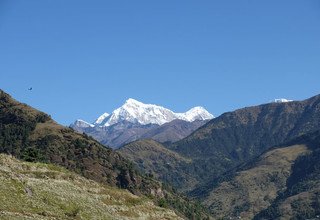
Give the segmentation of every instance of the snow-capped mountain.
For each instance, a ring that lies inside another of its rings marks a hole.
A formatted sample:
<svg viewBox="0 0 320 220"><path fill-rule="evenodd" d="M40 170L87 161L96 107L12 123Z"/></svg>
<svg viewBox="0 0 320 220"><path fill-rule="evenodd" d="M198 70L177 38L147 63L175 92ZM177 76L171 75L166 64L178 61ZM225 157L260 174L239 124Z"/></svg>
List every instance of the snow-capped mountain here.
<svg viewBox="0 0 320 220"><path fill-rule="evenodd" d="M139 139L150 138L162 142L175 142L189 135L195 130L209 121L214 116L202 107L195 107L184 113L176 113L166 108L156 105L143 103L133 99L128 99L123 105L112 112L111 114L105 113L98 117L92 124L79 119L69 126L80 132L84 132L93 137L101 143L112 147L117 148L125 144Z"/></svg>
<svg viewBox="0 0 320 220"><path fill-rule="evenodd" d="M152 104L145 104L134 99L130 98L119 108L113 111L111 115L105 113L96 120L94 124L96 126L110 126L118 123L124 121L141 124L141 125L154 124L161 125L172 121L178 119L190 122L197 120L205 120L212 119L213 115L208 112L207 110L202 107L195 107L184 113L176 113L166 108Z"/></svg>
<svg viewBox="0 0 320 220"><path fill-rule="evenodd" d="M185 113L175 113L178 119L190 122L192 122L196 120L206 120L214 118L214 116L207 111L207 110L200 106L198 106L191 109Z"/></svg>
<svg viewBox="0 0 320 220"><path fill-rule="evenodd" d="M290 102L294 101L292 100L281 98L277 99L275 99L271 102L278 103L282 103Z"/></svg>
<svg viewBox="0 0 320 220"><path fill-rule="evenodd" d="M75 126L85 128L94 127L94 125L87 122L83 120L79 119L77 120L72 124Z"/></svg>

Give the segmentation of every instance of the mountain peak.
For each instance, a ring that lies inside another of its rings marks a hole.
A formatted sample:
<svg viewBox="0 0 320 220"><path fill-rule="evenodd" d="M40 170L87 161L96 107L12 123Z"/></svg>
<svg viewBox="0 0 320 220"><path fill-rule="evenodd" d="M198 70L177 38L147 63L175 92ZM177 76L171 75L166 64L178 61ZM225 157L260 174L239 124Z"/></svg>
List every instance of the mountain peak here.
<svg viewBox="0 0 320 220"><path fill-rule="evenodd" d="M215 117L204 108L200 106L197 106L192 108L185 113L183 113L183 114L187 121L204 120L206 120L214 118Z"/></svg>
<svg viewBox="0 0 320 220"><path fill-rule="evenodd" d="M106 112L104 113L100 116L98 117L94 123L95 124L101 124L110 114Z"/></svg>
<svg viewBox="0 0 320 220"><path fill-rule="evenodd" d="M126 104L142 105L143 105L145 104L141 102L136 100L137 99L130 98L126 100L125 103Z"/></svg>
<svg viewBox="0 0 320 220"><path fill-rule="evenodd" d="M113 111L111 114L105 113L98 117L94 124L96 126L110 126L116 124L120 122L125 121L132 123L137 123L143 125L152 124L156 124L161 125L168 122L178 119L190 122L197 120L205 120L212 119L213 115L206 110L200 106L195 107L184 113L176 113L164 107L152 104L146 104L132 98L128 98L122 106Z"/></svg>
<svg viewBox="0 0 320 220"><path fill-rule="evenodd" d="M94 125L87 122L81 119L77 119L73 124L73 126L82 127L83 128L94 127Z"/></svg>
<svg viewBox="0 0 320 220"><path fill-rule="evenodd" d="M201 106L197 106L192 108L188 111L192 111L191 110L193 111L200 110L205 110L205 108Z"/></svg>
<svg viewBox="0 0 320 220"><path fill-rule="evenodd" d="M134 99L129 98L122 106L112 112L112 113L100 126L110 126L118 123L122 121L127 121L133 123L138 123L142 125L151 124L158 124L160 125L170 121L174 120L174 113L171 111L160 106L155 105L151 104L145 104Z"/></svg>

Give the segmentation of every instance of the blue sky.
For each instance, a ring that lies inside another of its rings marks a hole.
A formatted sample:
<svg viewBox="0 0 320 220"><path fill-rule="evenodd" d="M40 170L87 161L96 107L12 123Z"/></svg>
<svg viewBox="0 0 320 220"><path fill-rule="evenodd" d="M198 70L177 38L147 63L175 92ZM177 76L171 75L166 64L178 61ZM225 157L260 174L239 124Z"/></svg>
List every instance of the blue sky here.
<svg viewBox="0 0 320 220"><path fill-rule="evenodd" d="M91 121L104 112L109 112L118 107L128 98L134 98L143 102L159 104L178 112L185 111L194 106L202 105L215 115L242 107L264 103L272 99L281 97L298 100L304 99L320 93L320 0L280 0L256 1L252 0L200 1L176 0L146 1L70 0L0 0L0 87L17 99L48 113L57 121L66 125L79 118ZM33 91L28 91L28 87L33 87Z"/></svg>

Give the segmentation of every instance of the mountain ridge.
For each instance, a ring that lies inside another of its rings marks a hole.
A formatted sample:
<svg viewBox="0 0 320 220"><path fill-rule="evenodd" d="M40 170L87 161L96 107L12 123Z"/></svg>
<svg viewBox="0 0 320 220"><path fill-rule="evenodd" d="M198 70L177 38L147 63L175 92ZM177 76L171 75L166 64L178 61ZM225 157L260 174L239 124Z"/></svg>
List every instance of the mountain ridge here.
<svg viewBox="0 0 320 220"><path fill-rule="evenodd" d="M318 95L302 101L297 101L277 103L269 103L256 106L248 107L225 113L218 117L211 120L185 138L172 144L165 145L165 147L179 154L184 157L192 159L192 163L186 164L183 168L188 174L192 176L192 180L198 181L199 187L204 183L213 179L244 162L262 153L270 147L286 142L305 133L312 132L320 127L320 95ZM180 187L178 188L186 192L195 190L194 183L189 183L185 181L181 181L180 186L178 182L168 182ZM178 170L172 169L172 174L179 176ZM176 169L180 170L181 166Z"/></svg>
<svg viewBox="0 0 320 220"><path fill-rule="evenodd" d="M304 131L309 132L315 130L320 124L320 95L318 95L302 101L296 101L280 103L272 103L243 108L232 112L225 113L209 122L189 136L170 147L187 156L189 155L193 157L201 156L208 157L213 155L207 151L211 149L204 147L209 145L219 148L229 154L234 153L236 158L241 159L239 153L232 151L232 149L222 149L231 144L228 139L235 143L232 145L248 146L251 150L258 151L263 150L267 146L273 146L301 135ZM184 151L190 148L190 144L197 140L196 146L200 146L202 141L206 143L210 139L218 143L207 144L196 152ZM241 136L251 137L247 141L241 138ZM253 144L259 147L252 149ZM227 142L222 144L222 140ZM226 136L228 133L229 137Z"/></svg>
<svg viewBox="0 0 320 220"><path fill-rule="evenodd" d="M190 122L197 120L208 120L214 118L214 116L201 106L194 107L190 109L184 113L176 113L164 107L152 104L146 104L138 101L132 98L128 98L122 106L114 110L111 114L105 113L98 117L93 124L95 126L110 126L118 123L122 121L127 121L133 123L138 123L142 125L153 124L161 125L172 121L178 119ZM79 119L77 119L83 121L85 120ZM91 123L85 122L91 124Z"/></svg>

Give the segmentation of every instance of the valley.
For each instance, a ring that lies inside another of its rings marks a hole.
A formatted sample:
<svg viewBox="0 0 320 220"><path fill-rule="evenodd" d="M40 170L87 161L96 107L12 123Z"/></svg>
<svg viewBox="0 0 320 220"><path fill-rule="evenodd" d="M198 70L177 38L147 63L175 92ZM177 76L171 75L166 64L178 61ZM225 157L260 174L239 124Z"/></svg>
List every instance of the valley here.
<svg viewBox="0 0 320 220"><path fill-rule="evenodd" d="M70 175L84 184L94 184L89 188L113 187L120 191L112 200L120 207L116 210L128 210L122 212L114 211L101 203L107 195L101 194L95 210L85 211L85 205L92 203L91 198L95 195L82 193L83 198L70 197L70 203L75 206L77 212L69 211L83 219L91 215L106 215L102 218L122 219L127 213L134 219L141 215L145 218L184 219L216 219L235 218L250 219L315 218L319 213L319 157L320 135L318 128L320 124L320 95L301 101L275 102L241 109L223 114L209 121L205 120L187 121L177 119L161 124L139 124L136 128L151 128L135 140L115 150L102 145L91 136L57 124L46 114L15 100L1 90L0 103L0 133L1 153L9 154L15 157L2 155L2 170L23 173L23 182L33 184L34 175L21 168L15 171L15 167L30 167L26 170L34 170L44 183L35 186L34 191L45 190L45 175L53 178L52 183L62 190L66 185L75 185L74 179L66 180L70 183L61 183L60 179ZM28 215L38 218L56 215L45 211L34 211L29 208L41 198L31 198L26 208L9 209L12 205L5 202L3 215L14 217ZM49 204L58 210L56 214L60 218L67 218L69 208L63 203ZM180 137L175 140L159 142L151 137L163 137L164 130L174 137ZM109 127L119 126L128 133L127 125L134 127L133 122L122 120ZM62 197L77 190L74 186L57 197ZM187 124L197 122L198 129L189 128ZM64 167L60 169L52 167L57 173L43 163ZM126 202L127 197L138 202L131 205ZM8 180L15 181L14 176L19 174L12 174ZM81 126L85 129L91 129L84 122ZM33 163L38 164L39 168L33 168ZM156 210L151 212L137 211L141 210ZM20 162L13 157L29 162ZM42 191L46 193L57 193L52 191ZM50 209L44 203L44 210ZM122 194L122 190L126 190L126 194ZM6 194L1 198L6 200Z"/></svg>

